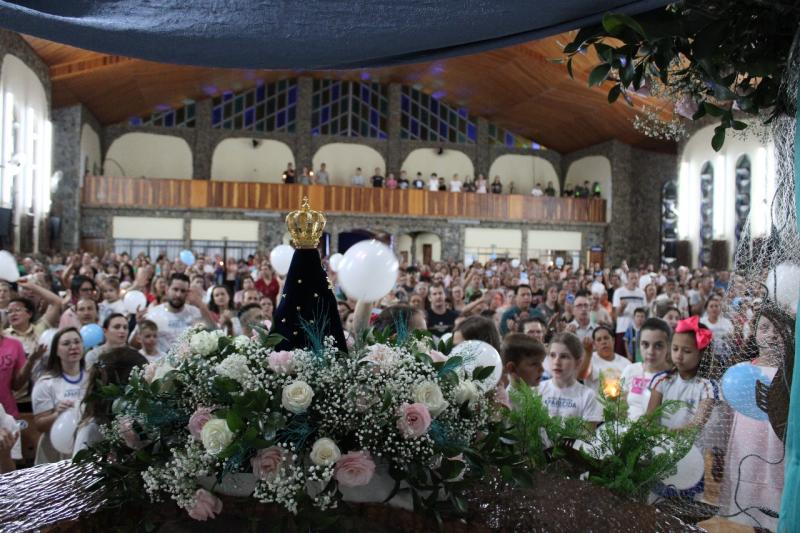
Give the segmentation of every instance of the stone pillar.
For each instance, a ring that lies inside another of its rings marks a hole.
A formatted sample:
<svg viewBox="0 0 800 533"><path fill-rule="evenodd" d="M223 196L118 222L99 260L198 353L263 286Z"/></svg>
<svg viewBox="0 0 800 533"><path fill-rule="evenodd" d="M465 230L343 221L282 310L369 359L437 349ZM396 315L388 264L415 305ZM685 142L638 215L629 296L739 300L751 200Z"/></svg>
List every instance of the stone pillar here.
<svg viewBox="0 0 800 533"><path fill-rule="evenodd" d="M386 160L387 166L386 173L393 172L398 178L400 172L402 163L401 132L401 108L402 86L396 83L391 83L388 88L389 103L388 114L388 137L387 156Z"/></svg>
<svg viewBox="0 0 800 533"><path fill-rule="evenodd" d="M638 212L634 205L633 180L631 169L631 146L616 141L612 141L609 157L611 167L613 203L614 207L611 211L611 217L608 244L608 257L611 264L618 264L623 260L628 260L632 252L631 247L635 230L633 214Z"/></svg>
<svg viewBox="0 0 800 533"><path fill-rule="evenodd" d="M491 148L489 140L489 123L485 118L479 117L477 120L477 134L476 147L475 170L476 177L481 172L490 180L489 173L490 167L492 162L491 157Z"/></svg>
<svg viewBox="0 0 800 533"><path fill-rule="evenodd" d="M80 174L81 164L81 105L76 105L52 110L53 143L52 170L62 172L61 178L52 197L51 214L61 218L61 238L58 247L63 250L77 250L80 245L80 233L81 215L80 204L81 178Z"/></svg>
<svg viewBox="0 0 800 533"><path fill-rule="evenodd" d="M183 243L184 249L192 250L191 241L191 217L190 213L186 212L183 216Z"/></svg>
<svg viewBox="0 0 800 533"><path fill-rule="evenodd" d="M523 264L527 262L528 254L528 231L525 226L522 226L521 231L521 247L519 260Z"/></svg>
<svg viewBox="0 0 800 533"><path fill-rule="evenodd" d="M217 137L212 129L212 120L213 98L207 98L195 103L195 139L193 145L193 179L198 179L209 180L210 178L212 161Z"/></svg>
<svg viewBox="0 0 800 533"><path fill-rule="evenodd" d="M311 169L313 156L311 131L312 129L312 105L313 79L309 77L299 77L297 81L298 87L296 124L295 129L296 137L294 150L295 162L295 168L299 170L305 166Z"/></svg>

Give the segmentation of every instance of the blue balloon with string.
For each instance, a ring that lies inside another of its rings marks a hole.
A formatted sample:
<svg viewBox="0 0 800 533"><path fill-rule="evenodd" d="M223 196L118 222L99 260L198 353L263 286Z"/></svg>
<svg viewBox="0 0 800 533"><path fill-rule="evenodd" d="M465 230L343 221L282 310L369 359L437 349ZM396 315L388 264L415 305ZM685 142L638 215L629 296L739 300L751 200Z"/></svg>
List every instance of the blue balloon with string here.
<svg viewBox="0 0 800 533"><path fill-rule="evenodd" d="M768 414L759 407L756 400L757 394L757 381L768 387L771 383L771 379L762 373L758 367L748 362L743 362L730 367L724 374L722 378L722 391L724 399L734 410L750 418L761 421L768 421Z"/></svg>
<svg viewBox="0 0 800 533"><path fill-rule="evenodd" d="M102 328L96 324L87 324L80 328L80 333L85 349L90 349L100 344L104 341L104 336Z"/></svg>
<svg viewBox="0 0 800 533"><path fill-rule="evenodd" d="M179 258L184 264L188 266L192 266L195 262L195 257L190 250L184 250L179 253Z"/></svg>

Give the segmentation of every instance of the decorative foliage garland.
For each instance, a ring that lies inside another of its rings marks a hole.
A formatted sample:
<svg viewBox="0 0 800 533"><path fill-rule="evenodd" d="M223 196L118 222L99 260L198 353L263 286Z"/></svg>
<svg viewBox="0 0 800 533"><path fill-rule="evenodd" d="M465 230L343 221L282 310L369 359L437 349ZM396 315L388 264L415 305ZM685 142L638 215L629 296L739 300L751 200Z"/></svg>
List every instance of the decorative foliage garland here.
<svg viewBox="0 0 800 533"><path fill-rule="evenodd" d="M685 132L677 115L694 121L708 114L719 121L711 144L717 152L722 146L728 129L736 131L750 127L738 114L770 121L784 110L779 99L779 87L787 67L792 43L800 23L800 5L793 1L742 0L734 2L722 0L686 0L634 17L618 14L605 14L601 25L581 29L572 42L565 46L566 67L572 77L573 57L593 48L601 62L591 70L588 81L591 86L611 81L607 99L613 104L620 96L633 107L631 93L662 98L673 103L673 118L666 121L660 118L662 112L649 106L635 122L636 127L651 137L678 140Z"/></svg>

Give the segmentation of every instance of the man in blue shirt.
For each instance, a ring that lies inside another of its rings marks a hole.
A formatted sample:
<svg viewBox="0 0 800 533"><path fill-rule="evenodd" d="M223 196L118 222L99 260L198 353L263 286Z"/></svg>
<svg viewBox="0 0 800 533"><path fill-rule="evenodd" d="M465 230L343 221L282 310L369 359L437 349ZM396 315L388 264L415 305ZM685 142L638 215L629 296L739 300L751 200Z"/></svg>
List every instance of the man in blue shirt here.
<svg viewBox="0 0 800 533"><path fill-rule="evenodd" d="M517 330L515 324L526 319L531 316L535 308L531 306L532 298L532 291L530 286L525 284L521 284L516 287L515 294L515 305L506 311L503 315L500 324L500 332L502 336L511 331ZM513 323L512 327L509 327L510 323Z"/></svg>

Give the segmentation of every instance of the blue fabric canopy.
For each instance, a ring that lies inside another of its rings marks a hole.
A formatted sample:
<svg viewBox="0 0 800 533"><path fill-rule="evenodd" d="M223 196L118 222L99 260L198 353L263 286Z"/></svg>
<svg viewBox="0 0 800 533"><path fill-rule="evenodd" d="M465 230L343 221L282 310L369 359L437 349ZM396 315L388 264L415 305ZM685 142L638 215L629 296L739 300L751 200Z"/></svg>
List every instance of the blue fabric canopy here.
<svg viewBox="0 0 800 533"><path fill-rule="evenodd" d="M635 14L665 5L665 0L303 0L293 2L273 0L68 0L0 1L0 26L11 30L86 49L168 63L216 67L282 69L346 69L420 62L507 46L596 23L605 12Z"/></svg>

